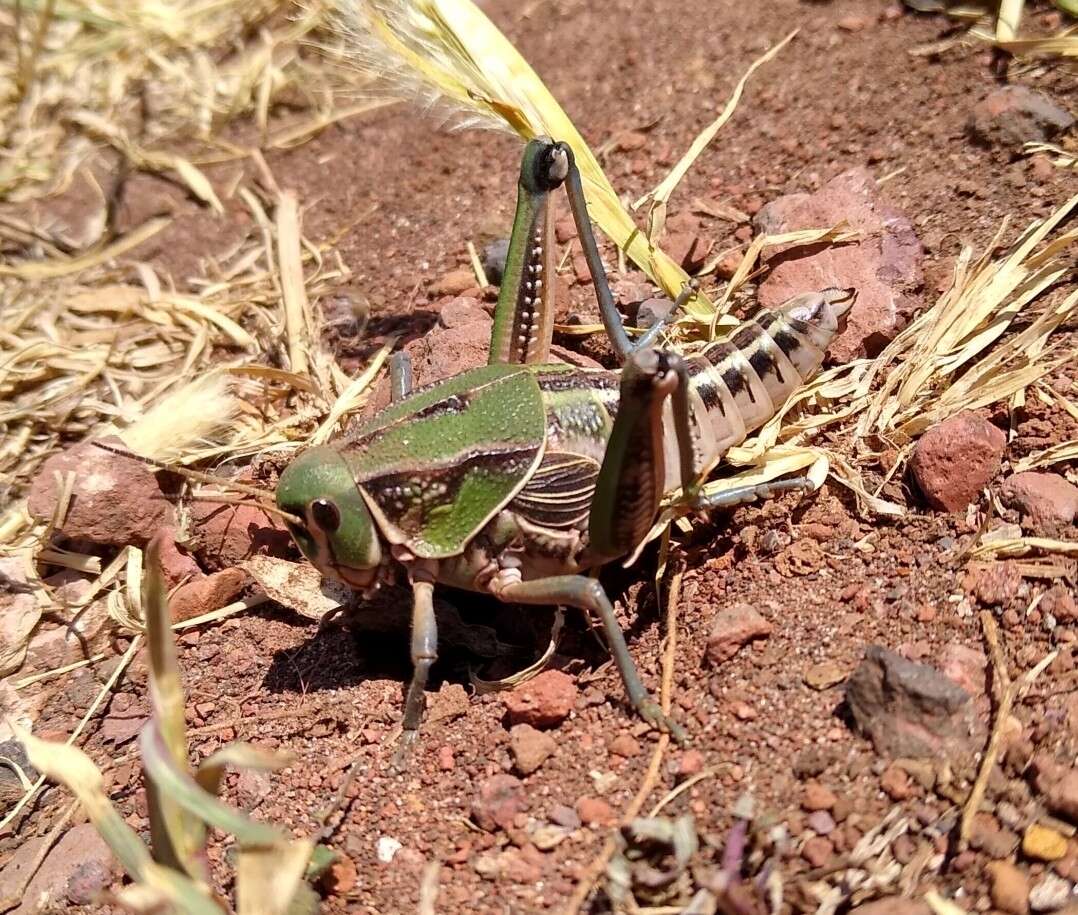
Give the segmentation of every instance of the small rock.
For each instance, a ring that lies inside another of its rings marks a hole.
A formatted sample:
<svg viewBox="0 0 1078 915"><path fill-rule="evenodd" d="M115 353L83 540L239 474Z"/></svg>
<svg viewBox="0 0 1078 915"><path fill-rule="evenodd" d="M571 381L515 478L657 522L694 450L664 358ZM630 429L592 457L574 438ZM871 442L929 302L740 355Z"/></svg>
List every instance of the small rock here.
<svg viewBox="0 0 1078 915"><path fill-rule="evenodd" d="M92 442L84 442L47 459L31 483L27 505L30 515L41 522L51 520L58 504L59 494L57 479L73 472L75 480L68 509L59 529L66 537L116 546L144 546L160 528L174 526L175 509L163 492L154 469L140 461L97 448ZM127 447L119 438L109 437L102 442L121 448Z"/></svg>
<svg viewBox="0 0 1078 915"><path fill-rule="evenodd" d="M1027 828L1022 839L1022 852L1029 858L1042 861L1053 861L1061 859L1066 855L1068 843L1066 837L1055 830L1037 823L1032 823Z"/></svg>
<svg viewBox="0 0 1078 915"><path fill-rule="evenodd" d="M641 751L641 747L638 741L629 734L621 733L608 743L609 753L626 758L632 758L639 755Z"/></svg>
<svg viewBox="0 0 1078 915"><path fill-rule="evenodd" d="M999 472L1006 445L1006 436L1002 431L973 412L964 411L931 427L916 444L910 464L912 475L929 504L938 510L950 512L962 511Z"/></svg>
<svg viewBox="0 0 1078 915"><path fill-rule="evenodd" d="M1009 915L1027 915L1029 908L1029 896L1030 888L1026 875L1014 865L1005 861L993 861L986 866L990 881L990 895L994 906Z"/></svg>
<svg viewBox="0 0 1078 915"><path fill-rule="evenodd" d="M1044 613L1053 615L1058 621L1066 623L1075 621L1078 617L1078 605L1070 588L1065 585L1057 584L1048 590L1044 595L1038 608Z"/></svg>
<svg viewBox="0 0 1078 915"><path fill-rule="evenodd" d="M1048 873L1030 890L1028 898L1030 908L1036 912L1052 912L1063 908L1072 898L1072 888L1069 882L1056 874Z"/></svg>
<svg viewBox="0 0 1078 915"><path fill-rule="evenodd" d="M689 778L703 771L704 765L704 758L702 752L693 748L682 753L677 765L677 777L682 780Z"/></svg>
<svg viewBox="0 0 1078 915"><path fill-rule="evenodd" d="M344 895L354 889L358 881L358 872L355 864L350 857L338 851L337 856L319 882L323 889L333 895ZM395 842L395 840L384 837L379 840L378 851L378 859L384 863L390 863L396 855L396 851L390 854L388 860L383 859L383 854L388 852L388 848L383 850L382 841ZM401 845L397 842L397 852Z"/></svg>
<svg viewBox="0 0 1078 915"><path fill-rule="evenodd" d="M1050 810L1074 823L1078 823L1078 769L1070 768L1057 780L1052 781L1047 788L1045 802Z"/></svg>
<svg viewBox="0 0 1078 915"><path fill-rule="evenodd" d="M768 637L773 632L773 625L756 611L754 607L746 603L739 603L729 608L719 611L714 620L707 642L706 655L709 662L714 665L722 664L735 656L742 646L754 640Z"/></svg>
<svg viewBox="0 0 1078 915"><path fill-rule="evenodd" d="M441 771L451 771L455 766L455 759L452 747L448 746L442 746L438 752L438 766Z"/></svg>
<svg viewBox="0 0 1078 915"><path fill-rule="evenodd" d="M481 263L488 281L495 286L500 286L504 273L509 247L510 239L506 237L488 242L483 248L481 254Z"/></svg>
<svg viewBox="0 0 1078 915"><path fill-rule="evenodd" d="M237 568L229 568L181 586L172 596L169 602L170 613L173 623L181 622L224 607L237 597L250 582L250 578L244 570Z"/></svg>
<svg viewBox="0 0 1078 915"><path fill-rule="evenodd" d="M98 600L80 609L70 626L39 626L27 644L24 665L27 671L42 671L83 660L99 651L107 644L112 623L105 600ZM18 607L21 600L28 595L13 594L13 602L5 607L4 595L0 592L0 612L8 613L10 606ZM3 623L18 622L19 617L15 615L3 619ZM7 643L8 637L1 640Z"/></svg>
<svg viewBox="0 0 1078 915"><path fill-rule="evenodd" d="M396 855L404 845L398 840L389 836L380 836L376 843L376 855L378 860L382 863L387 864L391 863Z"/></svg>
<svg viewBox="0 0 1078 915"><path fill-rule="evenodd" d="M911 861L917 849L917 845L911 837L907 834L903 834L896 837L891 845L892 853L898 863L904 866Z"/></svg>
<svg viewBox="0 0 1078 915"><path fill-rule="evenodd" d="M441 327L447 329L469 325L484 325L490 321L490 317L482 307L478 299L466 296L458 296L438 305L438 322Z"/></svg>
<svg viewBox="0 0 1078 915"><path fill-rule="evenodd" d="M425 334L410 341L403 350L410 358L413 370L413 387L417 388L437 382L488 363L492 318L481 309L481 313L466 323L453 323L452 327L435 326ZM363 408L363 415L370 417L390 404L390 380L384 375Z"/></svg>
<svg viewBox="0 0 1078 915"><path fill-rule="evenodd" d="M1074 118L1045 94L1021 85L1008 85L993 91L974 107L968 122L968 129L975 140L987 146L1000 147L1018 154L1026 142L1046 142L1074 125Z"/></svg>
<svg viewBox="0 0 1078 915"><path fill-rule="evenodd" d="M880 784L883 791L894 801L901 801L906 800L916 795L917 791L907 772L899 766L891 765L886 769L881 777Z"/></svg>
<svg viewBox="0 0 1078 915"><path fill-rule="evenodd" d="M33 915L45 911L69 911L72 906L83 906L93 901L110 886L116 874L116 865L108 847L91 824L83 823L68 830L47 855L21 896L21 903L10 915ZM33 839L22 843L0 873L0 896L6 897L21 889L21 881L40 847L41 839Z"/></svg>
<svg viewBox="0 0 1078 915"><path fill-rule="evenodd" d="M640 329L648 329L669 317L673 309L674 302L668 298L652 297L644 300L639 304L635 324Z"/></svg>
<svg viewBox="0 0 1078 915"><path fill-rule="evenodd" d="M578 689L572 677L559 670L547 670L504 695L504 701L510 722L527 724L537 728L548 728L556 726L566 719L576 704Z"/></svg>
<svg viewBox="0 0 1078 915"><path fill-rule="evenodd" d="M836 24L840 30L851 32L857 32L868 28L873 24L873 20L867 16L847 16L839 20Z"/></svg>
<svg viewBox="0 0 1078 915"><path fill-rule="evenodd" d="M1007 606L1017 597L1023 584L1022 574L1019 566L1012 561L984 563L970 563L962 579L963 589L983 604L989 606Z"/></svg>
<svg viewBox="0 0 1078 915"><path fill-rule="evenodd" d="M1072 523L1078 511L1078 488L1056 473L1020 472L1009 477L1001 487L1000 498L1004 505L1018 510L1028 519L1039 524L1056 522L1066 524Z"/></svg>
<svg viewBox="0 0 1078 915"><path fill-rule="evenodd" d="M534 845L541 851L550 851L570 835L571 829L553 824L545 824L539 826L531 832L529 837Z"/></svg>
<svg viewBox="0 0 1078 915"><path fill-rule="evenodd" d="M831 810L835 805L837 801L836 795L826 787L816 782L810 782L806 784L801 806L805 810L810 812Z"/></svg>
<svg viewBox="0 0 1078 915"><path fill-rule="evenodd" d="M550 735L540 731L528 724L521 723L513 726L510 731L510 749L513 756L515 769L522 775L528 775L538 770L555 750L557 745L555 739Z"/></svg>
<svg viewBox="0 0 1078 915"><path fill-rule="evenodd" d="M817 746L810 746L800 751L794 761L793 769L794 775L803 780L817 777L823 773L834 760L834 753Z"/></svg>
<svg viewBox="0 0 1078 915"><path fill-rule="evenodd" d="M639 131L628 130L617 133L612 139L613 147L620 151L635 151L644 148L648 142L647 136L643 133Z"/></svg>
<svg viewBox="0 0 1078 915"><path fill-rule="evenodd" d="M587 825L602 826L612 825L616 818L613 810L607 802L602 799L584 796L578 799L575 806L576 811L583 823Z"/></svg>
<svg viewBox="0 0 1078 915"><path fill-rule="evenodd" d="M973 848L983 851L989 858L999 860L1009 858L1018 846L1020 840L1018 835L1007 829L1002 828L996 818L990 814L979 811L974 817L970 837L970 843Z"/></svg>
<svg viewBox="0 0 1078 915"><path fill-rule="evenodd" d="M548 818L552 823L570 830L576 829L581 826L581 819L574 809L564 804L555 804L549 809Z"/></svg>
<svg viewBox="0 0 1078 915"><path fill-rule="evenodd" d="M444 275L429 286L429 292L432 297L451 296L458 296L476 286L477 282L474 272L469 269L458 269Z"/></svg>
<svg viewBox="0 0 1078 915"><path fill-rule="evenodd" d="M983 651L978 648L974 648L955 642L950 642L943 649L940 660L941 672L973 697L986 693L987 659Z"/></svg>
<svg viewBox="0 0 1078 915"><path fill-rule="evenodd" d="M828 839L821 836L816 836L807 840L802 847L801 856L814 868L821 868L829 863L834 852L833 843Z"/></svg>
<svg viewBox="0 0 1078 915"><path fill-rule="evenodd" d="M831 815L825 810L818 810L811 813L806 820L806 824L811 830L819 835L827 836L835 829L835 822Z"/></svg>
<svg viewBox="0 0 1078 915"><path fill-rule="evenodd" d="M804 680L807 685L816 690L823 690L836 685L846 678L845 672L836 664L832 662L824 662L809 667L804 674Z"/></svg>
<svg viewBox="0 0 1078 915"><path fill-rule="evenodd" d="M758 300L763 307L772 308L805 291L834 287L858 289L857 299L846 318L846 328L832 343L827 352L833 361L846 362L856 357L877 354L905 325L920 305L923 251L909 218L883 201L874 176L868 169L858 168L839 175L816 192L786 195L766 204L752 220L759 234L773 234L834 225L844 221L860 234L860 241L852 244L790 248L780 246L769 251L768 262L772 269L758 288Z"/></svg>
<svg viewBox="0 0 1078 915"><path fill-rule="evenodd" d="M871 739L878 753L892 757L929 758L946 755L945 750L964 756L971 746L970 738L976 727L984 727L975 716L969 694L933 667L908 661L895 653L878 646L870 646L857 669L846 682L846 700L859 730Z"/></svg>
<svg viewBox="0 0 1078 915"><path fill-rule="evenodd" d="M506 829L510 828L516 815L526 810L528 803L523 783L516 777L506 774L498 774L485 779L479 786L478 794L472 805L472 819L484 830L493 831L497 828Z"/></svg>

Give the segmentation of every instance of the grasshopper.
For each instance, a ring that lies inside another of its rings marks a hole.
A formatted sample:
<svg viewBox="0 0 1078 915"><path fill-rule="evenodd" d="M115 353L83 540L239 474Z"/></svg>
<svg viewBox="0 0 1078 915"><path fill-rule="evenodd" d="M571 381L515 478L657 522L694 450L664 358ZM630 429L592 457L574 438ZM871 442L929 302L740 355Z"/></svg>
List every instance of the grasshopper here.
<svg viewBox="0 0 1078 915"><path fill-rule="evenodd" d="M634 342L623 326L607 282L571 149L566 143L539 137L524 149L516 211L491 337L489 364L413 391L409 363L395 358L391 368L392 403L336 443L302 452L282 473L275 493L278 508L295 519L288 525L299 549L323 574L369 594L404 569L412 590L411 681L406 695L397 760L403 759L419 731L429 671L438 654L432 591L437 583L490 594L507 603L575 605L599 620L631 704L643 720L683 741L686 732L655 703L642 683L604 588L586 572L633 554L653 525L663 496L679 492L688 509L704 511L810 485L802 478L747 487L710 498L701 494L702 483L727 451L768 420L791 393L816 372L852 298L852 289L805 294L742 324L730 338L688 358L653 346L661 323ZM603 323L623 368L619 371L591 370L548 361L553 327L554 259L552 193L564 185L597 295ZM692 292L687 287L674 305L682 306Z"/></svg>

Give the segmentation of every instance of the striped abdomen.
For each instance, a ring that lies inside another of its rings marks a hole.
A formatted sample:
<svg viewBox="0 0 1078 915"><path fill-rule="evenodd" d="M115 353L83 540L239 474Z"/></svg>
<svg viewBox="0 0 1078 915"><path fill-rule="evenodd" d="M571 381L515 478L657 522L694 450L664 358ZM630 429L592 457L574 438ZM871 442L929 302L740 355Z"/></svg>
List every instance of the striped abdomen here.
<svg viewBox="0 0 1078 915"><path fill-rule="evenodd" d="M699 452L705 473L714 468L726 452L768 421L792 393L812 377L821 365L827 348L840 329L841 319L849 307L851 296L847 290L829 290L795 297L773 311L764 310L738 327L729 339L715 344L688 360L692 383L691 402ZM669 403L666 408L665 437L666 491L670 491L681 486L677 446Z"/></svg>

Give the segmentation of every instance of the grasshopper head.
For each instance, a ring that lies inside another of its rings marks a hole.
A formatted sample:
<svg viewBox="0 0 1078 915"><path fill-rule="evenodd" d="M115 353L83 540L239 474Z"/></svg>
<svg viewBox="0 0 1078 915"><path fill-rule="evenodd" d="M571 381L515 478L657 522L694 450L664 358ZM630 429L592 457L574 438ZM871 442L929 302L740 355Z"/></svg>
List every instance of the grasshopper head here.
<svg viewBox="0 0 1078 915"><path fill-rule="evenodd" d="M521 164L520 185L532 193L551 191L559 187L565 180L569 172L570 154L569 147L564 143L554 141L548 137L539 137L528 142Z"/></svg>
<svg viewBox="0 0 1078 915"><path fill-rule="evenodd" d="M276 500L279 508L303 520L303 524L289 523L289 530L304 556L324 574L356 588L367 588L375 584L379 568L383 561L383 552L377 528L346 463L338 451L329 447L317 447L304 452L287 467L278 482Z"/></svg>

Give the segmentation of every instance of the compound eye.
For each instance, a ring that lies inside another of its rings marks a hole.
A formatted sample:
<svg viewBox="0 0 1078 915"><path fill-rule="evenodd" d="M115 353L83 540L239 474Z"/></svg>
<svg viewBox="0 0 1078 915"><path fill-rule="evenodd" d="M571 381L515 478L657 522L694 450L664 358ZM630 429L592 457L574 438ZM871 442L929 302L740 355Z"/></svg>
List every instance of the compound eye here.
<svg viewBox="0 0 1078 915"><path fill-rule="evenodd" d="M324 498L312 501L309 506L310 516L313 522L323 531L330 533L337 531L341 523L341 516L340 511L334 502Z"/></svg>

